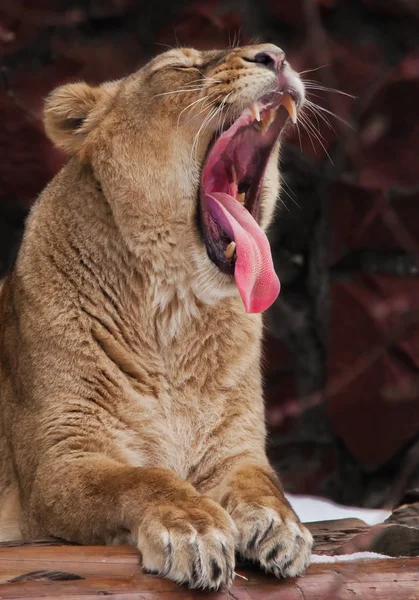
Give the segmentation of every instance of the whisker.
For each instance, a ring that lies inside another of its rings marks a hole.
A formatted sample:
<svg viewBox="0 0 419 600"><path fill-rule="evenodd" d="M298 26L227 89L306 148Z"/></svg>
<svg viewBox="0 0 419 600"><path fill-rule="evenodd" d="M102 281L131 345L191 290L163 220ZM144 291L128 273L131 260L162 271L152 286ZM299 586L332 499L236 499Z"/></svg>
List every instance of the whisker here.
<svg viewBox="0 0 419 600"><path fill-rule="evenodd" d="M313 142L312 137L309 130L308 129L305 120L303 119L301 113L300 116L300 122L303 129L307 134L313 149L315 155L317 156L317 152Z"/></svg>
<svg viewBox="0 0 419 600"><path fill-rule="evenodd" d="M176 50L176 48L168 44L163 43L153 42L154 45L157 45L168 48L172 50Z"/></svg>
<svg viewBox="0 0 419 600"><path fill-rule="evenodd" d="M220 83L221 80L206 76L205 74L200 71L198 72L201 74L201 78L194 80L191 81L186 84L187 87L196 83L205 83L201 80L205 79L205 81L213 82L216 83Z"/></svg>
<svg viewBox="0 0 419 600"><path fill-rule="evenodd" d="M177 122L177 127L179 127L179 122L181 117L184 112L190 108L194 107L197 104L204 101L208 100L209 99L205 96L201 98L199 98L197 99L192 102L181 111L178 117Z"/></svg>
<svg viewBox="0 0 419 600"><path fill-rule="evenodd" d="M240 43L240 39L242 30L242 27L238 29L240 30L235 30L234 36L233 39L233 43L232 48L236 48L239 47Z"/></svg>
<svg viewBox="0 0 419 600"><path fill-rule="evenodd" d="M203 112L210 110L215 106L215 102L217 101L218 97L211 101L210 102L208 97L206 97L206 100L209 101L209 105L203 105L203 106L199 112L186 122L186 126L194 119L199 117Z"/></svg>
<svg viewBox="0 0 419 600"><path fill-rule="evenodd" d="M313 132L315 135L319 136L319 138L324 140L325 141L326 141L325 137L322 134L313 124L305 113L303 113L303 115L306 120L307 124Z"/></svg>
<svg viewBox="0 0 419 600"><path fill-rule="evenodd" d="M332 125L327 117L321 112L317 106L310 103L311 104L307 104L304 108L309 111L317 117L322 119L322 120L328 127L330 129L336 133L335 129Z"/></svg>
<svg viewBox="0 0 419 600"><path fill-rule="evenodd" d="M177 94L182 93L190 93L196 91L202 91L203 87L197 87L193 88L178 90L161 93L154 96L153 95L153 99L162 96Z"/></svg>
<svg viewBox="0 0 419 600"><path fill-rule="evenodd" d="M306 115L301 115L301 119L306 131L309 135L310 140L311 138L309 130L314 137L319 143L323 149L329 160L333 166L335 166L325 146L321 140L326 141L324 137L320 132L316 130L314 126L305 116Z"/></svg>
<svg viewBox="0 0 419 600"><path fill-rule="evenodd" d="M320 125L317 114L310 106L305 106L304 109L306 111L310 110L311 111L313 116L316 121L318 131L320 129ZM304 114L307 114L305 111ZM307 116L308 118L308 115Z"/></svg>
<svg viewBox="0 0 419 600"><path fill-rule="evenodd" d="M281 184L282 182L288 189L293 197L295 198L296 196L295 194L289 185L285 178L281 180Z"/></svg>
<svg viewBox="0 0 419 600"><path fill-rule="evenodd" d="M280 195L283 191L291 201L292 201L299 209L300 207L290 195L286 188L281 188L280 193ZM282 203L286 209L290 212L290 209L289 208L282 199ZM281 198L280 199L281 201Z"/></svg>
<svg viewBox="0 0 419 600"><path fill-rule="evenodd" d="M224 113L222 125L222 130L224 130L226 120L229 118L229 114L231 111L232 107L229 105L224 111ZM226 99L233 93L232 91L231 93L229 93Z"/></svg>
<svg viewBox="0 0 419 600"><path fill-rule="evenodd" d="M302 209L296 200L296 197L294 192L292 190L285 178L280 182L283 183L285 187L286 186L287 189L284 188L284 191L294 204L300 209Z"/></svg>
<svg viewBox="0 0 419 600"><path fill-rule="evenodd" d="M223 103L222 101L218 107L218 110L216 114L214 115L214 119L216 116L217 120L217 124L215 130L215 131L218 136L221 132L220 127L220 120L223 114Z"/></svg>
<svg viewBox="0 0 419 600"><path fill-rule="evenodd" d="M310 128L311 131L315 132L323 139L325 139L323 135L318 131L314 125L310 120L310 119L307 114L303 110L301 113L301 117Z"/></svg>
<svg viewBox="0 0 419 600"><path fill-rule="evenodd" d="M225 116L224 109L227 101L230 96L231 96L232 92L228 93L230 94L227 94L220 104L220 111L219 115L220 117L224 116L223 122L221 127L221 121L219 118L219 123L217 127L217 133L221 133L224 127L225 120Z"/></svg>
<svg viewBox="0 0 419 600"><path fill-rule="evenodd" d="M201 133L201 132L208 124L217 113L218 111L218 107L216 107L211 109L209 113L205 118L198 131L194 138L193 145L192 143L191 155L193 155L196 150L197 150L198 146L199 137Z"/></svg>
<svg viewBox="0 0 419 600"><path fill-rule="evenodd" d="M203 112L212 108L215 107L216 102L223 96L219 95L216 97L211 101L210 102L209 106L206 106L202 108L196 116L198 117Z"/></svg>
<svg viewBox="0 0 419 600"><path fill-rule="evenodd" d="M297 121L296 127L299 140L300 152L302 152L302 145L300 132L299 128L299 124Z"/></svg>
<svg viewBox="0 0 419 600"><path fill-rule="evenodd" d="M341 117L331 111L320 105L312 103L311 101L307 100L306 99L306 103L310 106L314 106L321 111L325 112L326 113L335 118L351 129L354 130L354 129L353 125Z"/></svg>
<svg viewBox="0 0 419 600"><path fill-rule="evenodd" d="M357 99L357 97L345 92L315 86L305 85L305 89L309 90L313 90L327 92L335 93L349 98L355 100Z"/></svg>
<svg viewBox="0 0 419 600"><path fill-rule="evenodd" d="M283 198L281 198L281 194L282 190L281 188L278 200L281 205L289 212L290 212L290 210L288 206L286 204Z"/></svg>
<svg viewBox="0 0 419 600"><path fill-rule="evenodd" d="M310 130L312 134L319 143L323 149L327 156L333 166L335 166L325 146L322 141L322 139L326 141L323 135L319 132L318 132L310 121L308 121L304 115L300 115L302 116L302 122L305 123L306 127L307 127L306 131Z"/></svg>
<svg viewBox="0 0 419 600"><path fill-rule="evenodd" d="M330 63L312 69L308 69L300 72L297 74L300 76L307 73L316 71L327 67L330 66Z"/></svg>
<svg viewBox="0 0 419 600"><path fill-rule="evenodd" d="M327 118L323 115L321 111L319 111L317 105L312 104L307 102L304 108L312 113L316 119L318 127L319 129L320 127L318 119L319 118L321 118L324 123L326 124L329 129L336 133L336 131Z"/></svg>
<svg viewBox="0 0 419 600"><path fill-rule="evenodd" d="M308 96L317 98L321 99L325 99L323 98L325 97L318 94L316 94L310 90L310 92L307 92L306 96L308 97ZM307 102L307 97L306 100Z"/></svg>
<svg viewBox="0 0 419 600"><path fill-rule="evenodd" d="M304 86L308 89L312 89L339 94L348 97L352 99L356 99L357 97L353 95L343 91L335 89L336 88L330 88L322 85L315 81L307 80L302 79Z"/></svg>

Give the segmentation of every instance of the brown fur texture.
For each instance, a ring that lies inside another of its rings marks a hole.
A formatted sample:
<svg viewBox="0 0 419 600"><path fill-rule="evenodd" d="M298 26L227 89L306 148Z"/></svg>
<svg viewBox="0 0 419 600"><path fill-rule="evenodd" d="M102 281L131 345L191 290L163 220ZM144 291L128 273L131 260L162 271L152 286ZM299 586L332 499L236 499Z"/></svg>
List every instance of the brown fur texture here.
<svg viewBox="0 0 419 600"><path fill-rule="evenodd" d="M52 141L71 156L69 162L41 194L30 215L18 259L1 292L0 309L0 539L55 536L84 544L132 543L140 549L146 569L194 587L214 588L232 584L235 550L280 577L300 574L309 561L312 538L289 506L265 455L265 431L260 364L262 324L261 315L246 314L232 277L222 274L208 258L196 223L197 199L202 162L217 123L210 120L201 128L213 102L229 93L229 114L238 116L247 105L273 86L275 74L260 65L242 60L265 47L257 46L210 53L181 48L161 55L130 77L94 88L80 82L59 88L46 100L45 128ZM262 196L264 226L268 225L279 189L278 142L267 169ZM204 96L208 101L191 104Z"/></svg>

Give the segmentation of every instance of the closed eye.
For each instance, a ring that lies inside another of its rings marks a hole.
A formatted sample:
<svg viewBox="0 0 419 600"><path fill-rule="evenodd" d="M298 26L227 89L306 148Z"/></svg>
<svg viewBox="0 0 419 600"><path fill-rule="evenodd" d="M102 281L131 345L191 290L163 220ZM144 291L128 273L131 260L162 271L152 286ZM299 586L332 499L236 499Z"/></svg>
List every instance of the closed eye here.
<svg viewBox="0 0 419 600"><path fill-rule="evenodd" d="M172 67L177 70L192 70L199 71L199 69L200 67L192 65L176 65Z"/></svg>

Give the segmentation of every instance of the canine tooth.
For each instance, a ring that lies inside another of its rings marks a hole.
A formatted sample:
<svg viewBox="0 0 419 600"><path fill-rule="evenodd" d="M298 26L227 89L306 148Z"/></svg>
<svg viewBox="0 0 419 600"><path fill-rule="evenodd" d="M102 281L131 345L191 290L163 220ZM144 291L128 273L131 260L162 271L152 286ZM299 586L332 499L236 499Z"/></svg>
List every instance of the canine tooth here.
<svg viewBox="0 0 419 600"><path fill-rule="evenodd" d="M231 259L233 256L236 248L236 244L233 240L226 248L224 252L225 256L227 259Z"/></svg>
<svg viewBox="0 0 419 600"><path fill-rule="evenodd" d="M272 109L271 112L271 122L273 122L274 121L276 117L277 111L276 109Z"/></svg>
<svg viewBox="0 0 419 600"><path fill-rule="evenodd" d="M238 193L236 197L237 200L242 204L244 204L245 200L245 193L240 193L240 194Z"/></svg>
<svg viewBox="0 0 419 600"><path fill-rule="evenodd" d="M256 102L255 102L251 104L250 109L256 121L260 122L261 119L260 114L259 108Z"/></svg>
<svg viewBox="0 0 419 600"><path fill-rule="evenodd" d="M233 180L233 182L237 182L237 175L236 170L234 164L235 163L232 163L231 168L231 172Z"/></svg>
<svg viewBox="0 0 419 600"><path fill-rule="evenodd" d="M274 120L276 115L276 113L275 109L269 109L264 115L262 119L262 121L261 128L263 134L267 131Z"/></svg>
<svg viewBox="0 0 419 600"><path fill-rule="evenodd" d="M292 122L295 124L297 121L297 114L296 105L294 99L287 93L285 93L282 98L280 104L284 106L284 107L287 111L290 117Z"/></svg>
<svg viewBox="0 0 419 600"><path fill-rule="evenodd" d="M276 115L276 111L273 109L271 109L267 114L265 121L267 125L267 127L271 127L270 126L274 120Z"/></svg>

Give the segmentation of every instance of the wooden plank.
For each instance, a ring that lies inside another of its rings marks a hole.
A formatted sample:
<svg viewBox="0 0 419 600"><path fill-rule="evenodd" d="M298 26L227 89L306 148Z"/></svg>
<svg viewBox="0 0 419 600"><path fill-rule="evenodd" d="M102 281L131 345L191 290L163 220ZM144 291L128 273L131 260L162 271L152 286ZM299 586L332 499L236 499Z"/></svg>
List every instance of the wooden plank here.
<svg viewBox="0 0 419 600"><path fill-rule="evenodd" d="M136 549L131 546L69 546L65 545L61 546L46 546L42 547L26 545L9 548L4 547L0 548L0 570L2 562L8 560L12 557L17 560L28 561L38 561L41 555L43 560L62 563L69 562L73 562L75 557L81 562L106 564L110 563L115 564L138 564L140 556Z"/></svg>
<svg viewBox="0 0 419 600"><path fill-rule="evenodd" d="M56 571L66 571L70 563L76 575L84 578L74 581L57 581L35 580L4 582L0 587L0 600L14 600L50 598L64 598L68 600L91 600L105 596L116 600L154 600L160 597L164 600L177 599L191 600L204 597L208 600L278 600L302 600L353 599L357 596L365 600L419 600L419 558L384 560L371 560L311 565L305 575L295 580L280 581L275 578L253 570L242 572L248 580L237 578L230 592L204 593L189 590L170 581L142 573L140 566L131 563L131 557L124 548L85 547L85 555L95 559L88 564L96 569L102 549L108 556L104 563L108 571L107 575L98 577L90 574L83 563L83 557L76 556L80 548L72 547L73 559L69 561L69 555L62 563L58 560L50 561ZM21 575L30 566L30 572L45 570L43 552L49 548L38 548L38 559L33 556L21 566ZM128 565L134 570L131 575L126 574L124 564L121 571L121 557L128 557ZM109 550L114 551L117 562L109 561ZM8 568L8 562L3 560L1 569ZM10 549L10 560L14 559L14 549Z"/></svg>
<svg viewBox="0 0 419 600"><path fill-rule="evenodd" d="M127 578L117 577L91 578L76 581L29 581L8 583L0 586L0 599L5 600L41 599L62 597L68 600L97 600L103 596L117 600L154 600L159 599L192 600L204 597L208 600L304 600L354 600L357 596L365 600L419 600L419 558L384 560L365 560L352 563L314 564L310 566L305 576L292 580L279 581L272 577L250 571L245 573L249 581L236 578L234 586L230 592L205 593L188 590L171 582L139 573L136 577Z"/></svg>
<svg viewBox="0 0 419 600"><path fill-rule="evenodd" d="M140 564L140 554L131 546L60 546L44 547L26 545L20 547L8 548L0 547L0 584L25 573L37 571L48 571L52 572L61 571L70 575L76 574L82 577L106 577L111 572L123 577L131 577L141 571Z"/></svg>
<svg viewBox="0 0 419 600"><path fill-rule="evenodd" d="M191 591L168 580L146 575L142 572L139 553L131 546L90 546L61 545L56 541L51 545L44 540L31 543L0 545L0 600L12 600L58 598L69 600L97 600L104 596L119 600L192 600L199 597L208 600L305 600L353 600L357 597L367 600L419 600L419 558L312 564L305 575L295 580L280 581L255 569L243 568L239 563L235 569L248 580L236 577L232 590L214 593ZM361 521L352 519L329 522L308 524L316 540L316 553L332 554L338 551L342 544L360 534L367 534L372 529Z"/></svg>

